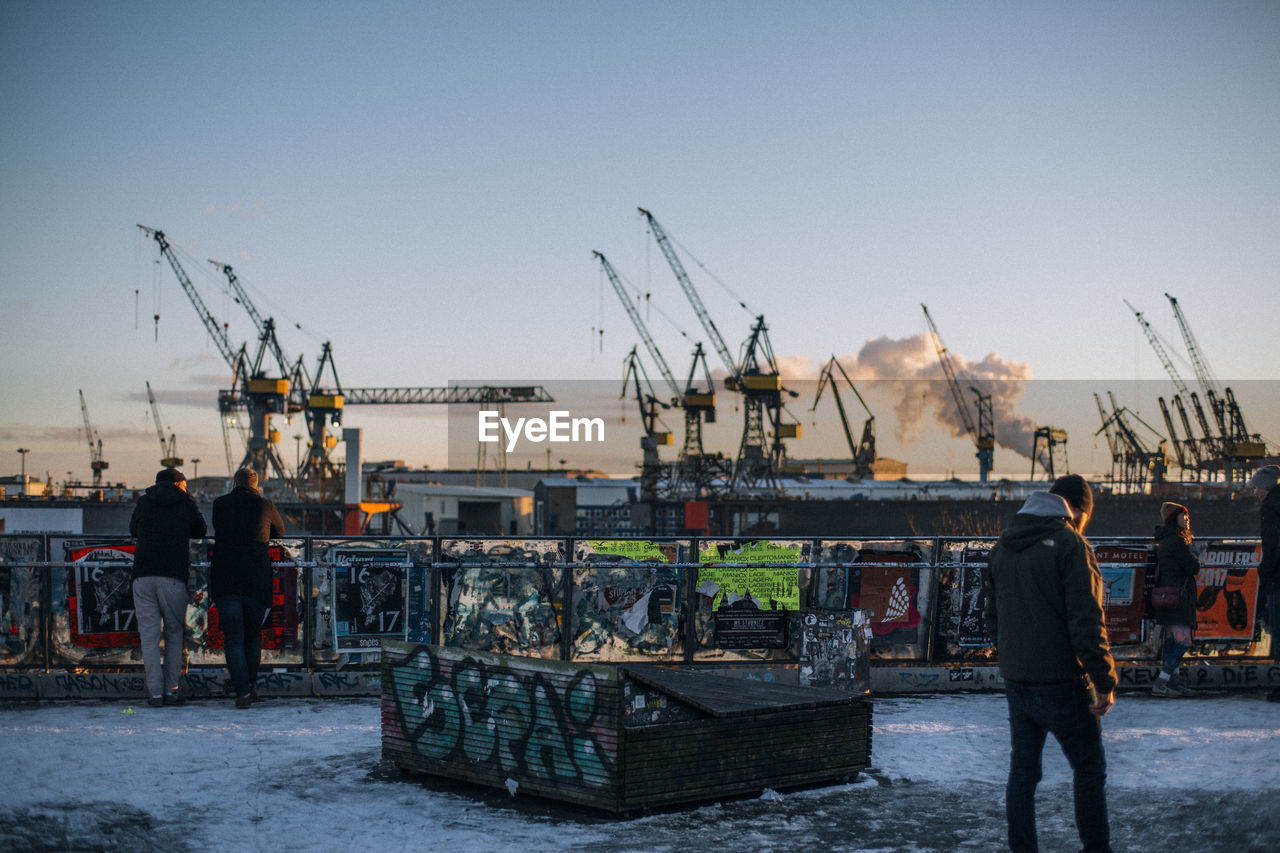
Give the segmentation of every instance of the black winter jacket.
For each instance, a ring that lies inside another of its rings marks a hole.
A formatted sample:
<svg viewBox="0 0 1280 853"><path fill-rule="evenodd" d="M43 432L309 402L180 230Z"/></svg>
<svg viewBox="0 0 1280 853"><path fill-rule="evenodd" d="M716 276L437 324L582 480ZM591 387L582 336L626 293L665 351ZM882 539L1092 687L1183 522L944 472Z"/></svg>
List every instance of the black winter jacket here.
<svg viewBox="0 0 1280 853"><path fill-rule="evenodd" d="M996 644L1001 675L1012 682L1059 683L1077 681L1086 673L1099 695L1113 691L1118 679L1106 632L1101 575L1091 547L1066 521L1066 504L1056 495L1040 493L1032 495L992 549L985 581L985 623Z"/></svg>
<svg viewBox="0 0 1280 853"><path fill-rule="evenodd" d="M207 525L194 499L186 491L171 483L157 483L147 489L134 507L129 526L130 535L137 540L132 571L132 578L155 576L171 577L187 584L190 564L190 539L205 537Z"/></svg>
<svg viewBox="0 0 1280 853"><path fill-rule="evenodd" d="M1261 533L1262 555L1258 570L1260 589L1261 593L1280 593L1280 486L1272 488L1265 497L1261 506Z"/></svg>
<svg viewBox="0 0 1280 853"><path fill-rule="evenodd" d="M1155 585L1181 587L1183 594L1183 604L1177 609L1165 611L1153 610L1156 623L1166 625L1182 625L1196 627L1196 577L1200 569L1199 562L1182 538L1180 528L1161 525L1155 528L1156 550L1158 573Z"/></svg>
<svg viewBox="0 0 1280 853"><path fill-rule="evenodd" d="M211 558L210 593L215 601L221 596L230 594L248 597L269 608L272 601L272 565L268 548L269 540L283 535L284 524L272 501L262 496L257 490L246 487L236 487L232 492L216 499L213 504L214 545Z"/></svg>

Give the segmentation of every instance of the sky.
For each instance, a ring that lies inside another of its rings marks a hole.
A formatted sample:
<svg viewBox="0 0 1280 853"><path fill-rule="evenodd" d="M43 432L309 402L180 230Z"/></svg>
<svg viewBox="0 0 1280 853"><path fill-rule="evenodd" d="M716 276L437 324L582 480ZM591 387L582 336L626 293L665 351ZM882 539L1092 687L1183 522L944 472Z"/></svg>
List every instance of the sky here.
<svg viewBox="0 0 1280 853"><path fill-rule="evenodd" d="M400 776L381 761L378 699L266 699L244 712L225 701L194 701L183 707L153 709L109 701L10 703L0 709L0 751L13 784L0 802L0 839L15 849L207 850L209 838L235 850L419 850L429 847L469 853L502 850L540 851L823 850L852 851L995 849L1004 845L1003 793L1008 757L1007 710L1003 694L875 697L870 769L854 782L686 807L618 820L561 808L527 795ZM1210 853L1262 848L1275 829L1274 744L1280 733L1274 706L1249 693L1174 701L1123 693L1103 722L1112 841L1117 851L1182 849L1191 824L1213 826L1195 837L1197 849ZM1047 849L1072 849L1076 841L1071 814L1071 772L1052 738L1046 748L1038 806L1039 839Z"/></svg>
<svg viewBox="0 0 1280 853"><path fill-rule="evenodd" d="M624 357L640 340L591 252L602 252L640 299L641 312L676 375L686 374L693 341L709 342L636 208L648 208L679 248L693 283L733 355L761 314L785 375L811 379L831 354L856 367L872 341L928 354L923 303L961 369L992 364L1022 379L1083 381L1073 445L1096 445L1093 394L1135 379L1174 389L1124 300L1129 300L1178 353L1183 351L1166 293L1178 298L1212 372L1225 383L1263 380L1261 393L1240 400L1247 414L1272 402L1280 217L1280 6L1270 2L888 3L346 3L10 2L0 5L0 299L1 473L89 481L79 389L104 448L108 482L147 485L160 459L144 383L154 387L164 427L206 475L227 468L215 400L231 374L193 306L138 224L163 230L229 341L254 346L256 331L208 259L232 265L260 312L275 318L285 353L313 365L327 340L344 386L381 387L622 379ZM350 408L344 425L362 428L365 459L402 459L412 466L448 464L447 419L438 405ZM917 471L973 465L966 438L943 434L902 449ZM292 464L302 424L281 424L281 457ZM1280 419L1266 410L1249 427L1280 437ZM1005 453L996 472L1022 472L1027 460ZM1158 422L1153 395L1126 403Z"/></svg>

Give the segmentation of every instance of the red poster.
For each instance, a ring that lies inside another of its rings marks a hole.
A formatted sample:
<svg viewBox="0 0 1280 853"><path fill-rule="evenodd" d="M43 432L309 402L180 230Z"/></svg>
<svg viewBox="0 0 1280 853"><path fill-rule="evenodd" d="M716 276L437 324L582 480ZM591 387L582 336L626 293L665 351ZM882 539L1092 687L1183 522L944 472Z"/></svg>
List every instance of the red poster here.
<svg viewBox="0 0 1280 853"><path fill-rule="evenodd" d="M1150 548L1105 545L1095 547L1095 555L1098 561L1104 585L1104 609L1109 640L1115 645L1136 644L1142 642L1142 621L1144 613L1143 592L1146 574L1146 564L1152 553Z"/></svg>
<svg viewBox="0 0 1280 853"><path fill-rule="evenodd" d="M68 562L84 564L69 569L68 619L71 644L83 648L112 648L136 646L140 643L133 603L131 571L135 546L131 544L109 544L68 549Z"/></svg>

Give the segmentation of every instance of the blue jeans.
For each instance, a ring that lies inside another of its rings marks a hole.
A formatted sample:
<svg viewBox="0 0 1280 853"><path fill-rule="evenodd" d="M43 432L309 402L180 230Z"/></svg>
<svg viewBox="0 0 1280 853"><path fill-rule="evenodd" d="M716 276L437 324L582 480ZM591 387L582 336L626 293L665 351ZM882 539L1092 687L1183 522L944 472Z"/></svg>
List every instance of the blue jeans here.
<svg viewBox="0 0 1280 853"><path fill-rule="evenodd" d="M1170 676L1169 680L1170 684L1179 684L1179 667L1183 657L1190 647L1190 642L1184 643L1180 641L1180 635L1189 641L1191 633L1189 626L1167 626L1164 642L1164 649L1162 671Z"/></svg>
<svg viewBox="0 0 1280 853"><path fill-rule="evenodd" d="M1005 688L1010 720L1011 756L1006 798L1009 846L1015 853L1038 850L1035 816L1035 791L1042 774L1042 753L1047 733L1053 733L1074 772L1074 803L1076 827L1085 851L1110 851L1105 784L1105 758L1101 735L1100 720L1089 711L1090 694L1083 682L1052 684L1033 684L1006 682Z"/></svg>
<svg viewBox="0 0 1280 853"><path fill-rule="evenodd" d="M261 631L270 609L253 599L238 595L225 595L216 599L215 604L218 610L220 627L224 636L224 653L229 676L237 697L248 695L255 684L259 667L261 647Z"/></svg>

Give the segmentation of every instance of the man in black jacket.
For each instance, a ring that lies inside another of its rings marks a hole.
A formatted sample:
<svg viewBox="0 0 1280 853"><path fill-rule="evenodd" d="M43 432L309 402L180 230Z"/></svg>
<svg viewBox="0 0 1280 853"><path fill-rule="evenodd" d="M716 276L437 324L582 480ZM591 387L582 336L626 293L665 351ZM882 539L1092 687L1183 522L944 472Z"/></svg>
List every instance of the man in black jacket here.
<svg viewBox="0 0 1280 853"><path fill-rule="evenodd" d="M1260 468L1249 481L1260 500L1262 554L1258 568L1259 586L1259 602L1265 602L1269 633L1271 637L1270 653L1273 659L1280 663L1280 466L1271 465ZM1269 702L1280 702L1280 688L1274 688L1265 696Z"/></svg>
<svg viewBox="0 0 1280 853"><path fill-rule="evenodd" d="M986 575L984 616L989 635L994 639L1008 703L1012 746L1006 796L1009 847L1014 851L1037 851L1034 792L1041 777L1041 757L1046 735L1053 733L1074 771L1075 822L1085 851L1110 851L1105 784L1105 760L1099 720L1112 706L1117 677L1105 626L1102 579L1093 551L1082 535L1092 511L1092 490L1077 474L1057 479L1049 492L1031 495L992 550Z"/></svg>
<svg viewBox="0 0 1280 853"><path fill-rule="evenodd" d="M175 468L166 468L156 475L155 484L146 490L135 506L130 522L130 535L136 539L132 576L132 589L142 651L149 705L179 704L183 701L179 690L190 562L190 539L206 536L207 525L194 500L187 494L185 476ZM163 634L163 654L160 640Z"/></svg>
<svg viewBox="0 0 1280 853"><path fill-rule="evenodd" d="M256 695L254 688L260 662L261 630L270 611L272 599L272 563L268 549L269 540L283 535L284 523L272 502L257 490L258 475L251 469L241 468L233 476L233 490L213 502L214 545L211 560L210 591L219 615L219 625L223 633L225 658L237 708L249 708Z"/></svg>

